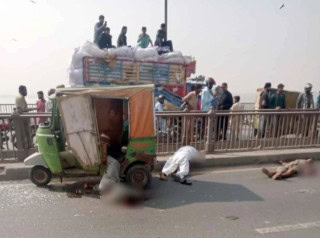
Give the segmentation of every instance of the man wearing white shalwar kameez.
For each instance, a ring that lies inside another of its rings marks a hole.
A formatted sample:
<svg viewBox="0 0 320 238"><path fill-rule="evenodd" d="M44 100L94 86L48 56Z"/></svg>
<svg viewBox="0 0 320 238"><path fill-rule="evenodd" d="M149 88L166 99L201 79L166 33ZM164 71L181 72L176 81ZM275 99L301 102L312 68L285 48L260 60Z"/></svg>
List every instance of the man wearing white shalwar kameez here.
<svg viewBox="0 0 320 238"><path fill-rule="evenodd" d="M160 179L166 181L168 176L172 174L175 179L175 180L180 182L184 180L187 175L189 174L189 170L190 162L193 159L197 159L201 157L200 153L194 148L190 146L183 146L185 147L181 147L172 157L171 156L164 166L162 170L162 172L160 176ZM178 169L177 173L174 172Z"/></svg>

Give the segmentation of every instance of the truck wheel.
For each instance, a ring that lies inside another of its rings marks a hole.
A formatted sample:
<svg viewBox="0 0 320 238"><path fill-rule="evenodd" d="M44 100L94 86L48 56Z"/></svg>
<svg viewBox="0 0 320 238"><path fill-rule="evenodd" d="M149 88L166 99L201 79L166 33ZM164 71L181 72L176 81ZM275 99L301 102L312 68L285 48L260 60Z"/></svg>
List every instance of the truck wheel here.
<svg viewBox="0 0 320 238"><path fill-rule="evenodd" d="M30 174L30 179L35 185L40 186L45 186L50 182L52 178L52 174L50 170L42 166L38 165L32 168Z"/></svg>
<svg viewBox="0 0 320 238"><path fill-rule="evenodd" d="M132 185L136 187L143 188L145 189L146 188L150 185L152 177L150 171L143 165L135 165L129 169L126 175L126 181Z"/></svg>

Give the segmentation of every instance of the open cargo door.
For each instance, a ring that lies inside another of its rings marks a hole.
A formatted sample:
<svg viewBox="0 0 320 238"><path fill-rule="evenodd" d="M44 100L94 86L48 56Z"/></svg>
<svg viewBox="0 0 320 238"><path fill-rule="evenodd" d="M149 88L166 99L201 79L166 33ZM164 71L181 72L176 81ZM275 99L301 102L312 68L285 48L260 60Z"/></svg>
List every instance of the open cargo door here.
<svg viewBox="0 0 320 238"><path fill-rule="evenodd" d="M68 144L73 153L78 160L81 165L85 168L92 166L101 165L101 160L99 155L97 139L97 133L95 121L92 106L91 98L88 96L65 96L60 98L59 102L60 104L61 116L64 123L65 128L65 132Z"/></svg>

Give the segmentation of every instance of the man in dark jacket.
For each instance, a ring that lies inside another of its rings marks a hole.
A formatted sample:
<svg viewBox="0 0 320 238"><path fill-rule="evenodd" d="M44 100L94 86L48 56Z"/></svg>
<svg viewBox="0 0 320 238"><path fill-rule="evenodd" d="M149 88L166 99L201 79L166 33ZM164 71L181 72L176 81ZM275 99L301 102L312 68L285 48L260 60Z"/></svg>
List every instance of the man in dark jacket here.
<svg viewBox="0 0 320 238"><path fill-rule="evenodd" d="M170 51L173 52L173 48L172 41L168 41L167 38L166 28L166 24L162 23L164 24L161 24L160 28L157 33L155 42L155 46L164 47L169 47Z"/></svg>
<svg viewBox="0 0 320 238"><path fill-rule="evenodd" d="M284 85L283 84L279 84L277 88L277 92L271 96L270 108L273 109L286 109L286 97L283 91L284 87Z"/></svg>
<svg viewBox="0 0 320 238"><path fill-rule="evenodd" d="M101 49L110 48L114 48L114 46L112 46L112 36L110 34L110 28L108 27L106 27L102 33L100 35L97 41L98 47Z"/></svg>
<svg viewBox="0 0 320 238"><path fill-rule="evenodd" d="M219 102L218 106L218 110L230 110L233 104L233 98L232 94L228 91L228 87L227 83L222 83L221 87L223 91L223 93ZM217 118L217 125L216 140L220 140L220 139L224 140L228 139L226 137L228 126L229 116L222 116Z"/></svg>
<svg viewBox="0 0 320 238"><path fill-rule="evenodd" d="M284 87L284 85L280 83L277 88L277 92L271 96L270 101L270 108L273 109L281 110L282 109L286 109L286 97L283 91ZM273 117L272 122L274 130L274 136L277 137L280 135L281 131L280 127L279 126L283 120L283 118L281 121L281 116L279 115L277 115Z"/></svg>

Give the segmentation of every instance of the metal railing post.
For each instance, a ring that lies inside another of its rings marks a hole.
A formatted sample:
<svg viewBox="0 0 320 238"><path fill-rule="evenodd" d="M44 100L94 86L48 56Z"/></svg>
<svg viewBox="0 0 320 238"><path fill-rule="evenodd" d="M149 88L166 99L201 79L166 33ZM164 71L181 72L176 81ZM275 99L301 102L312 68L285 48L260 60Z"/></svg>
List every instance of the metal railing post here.
<svg viewBox="0 0 320 238"><path fill-rule="evenodd" d="M213 138L214 134L213 131L213 127L215 119L215 114L211 114L207 116L208 118L207 136L207 138L205 150L208 153L212 153L214 150Z"/></svg>
<svg viewBox="0 0 320 238"><path fill-rule="evenodd" d="M20 160L24 160L28 155L28 136L26 132L29 128L25 128L25 125L24 120L27 120L23 118L18 114L15 113L11 115L11 119L13 120L14 126L15 135L17 150L18 150L17 157Z"/></svg>

